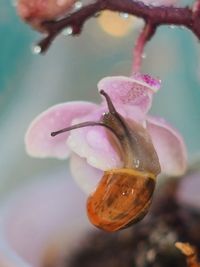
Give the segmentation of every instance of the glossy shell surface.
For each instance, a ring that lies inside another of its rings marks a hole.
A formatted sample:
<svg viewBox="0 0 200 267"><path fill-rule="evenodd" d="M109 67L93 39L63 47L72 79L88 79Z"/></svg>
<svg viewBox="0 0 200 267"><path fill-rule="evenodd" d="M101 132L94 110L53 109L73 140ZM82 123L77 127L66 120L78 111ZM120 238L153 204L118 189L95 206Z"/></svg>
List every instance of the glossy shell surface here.
<svg viewBox="0 0 200 267"><path fill-rule="evenodd" d="M87 204L87 208L88 216L91 222L96 226L104 230L111 232L119 230L128 226L142 219L146 214L151 203L152 197L155 187L155 176L149 173L142 172L124 168L122 169L111 170L105 172L103 177L97 187L95 191L88 199Z"/></svg>

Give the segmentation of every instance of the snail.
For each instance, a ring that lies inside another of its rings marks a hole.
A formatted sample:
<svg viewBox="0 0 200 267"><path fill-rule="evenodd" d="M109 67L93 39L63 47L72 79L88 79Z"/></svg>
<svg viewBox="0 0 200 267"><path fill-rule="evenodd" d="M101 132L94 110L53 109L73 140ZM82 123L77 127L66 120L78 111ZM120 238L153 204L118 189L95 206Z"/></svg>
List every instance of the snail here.
<svg viewBox="0 0 200 267"><path fill-rule="evenodd" d="M92 126L101 126L105 127L111 131L116 141L120 147L123 163L123 168L106 170L95 190L88 198L87 203L87 212L89 219L93 225L108 232L112 232L123 229L141 220L147 213L151 204L157 176L160 172L160 166L158 157L153 145L150 137L146 130L140 124L133 121L130 123L121 116L116 110L108 94L102 90L99 92L105 97L108 108L108 112L104 113L99 122L94 122L90 121L70 126L70 127L51 133L51 136L55 136L61 133L83 127Z"/></svg>

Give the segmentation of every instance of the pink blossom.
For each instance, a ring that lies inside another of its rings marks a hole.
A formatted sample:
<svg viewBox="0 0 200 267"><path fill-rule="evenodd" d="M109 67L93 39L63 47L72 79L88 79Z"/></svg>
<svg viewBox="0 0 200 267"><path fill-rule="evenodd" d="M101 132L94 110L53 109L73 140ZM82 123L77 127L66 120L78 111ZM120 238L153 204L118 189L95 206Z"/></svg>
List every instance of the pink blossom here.
<svg viewBox="0 0 200 267"><path fill-rule="evenodd" d="M42 31L41 22L47 20L52 20L64 15L65 13L71 9L73 5L76 0L18 0L17 5L17 10L20 17L25 21L30 24L35 28Z"/></svg>
<svg viewBox="0 0 200 267"><path fill-rule="evenodd" d="M100 104L96 104L88 102L75 101L56 105L43 112L32 122L26 134L25 140L27 152L32 156L37 157L55 157L61 159L65 159L70 156L70 165L71 171L74 177L83 189L88 193L93 188L102 175L103 171L123 167L123 162L118 149L115 143L105 127L98 126L81 128L52 137L50 133L78 123L89 121L99 121L103 113L109 111L104 98ZM150 136L158 156L161 167L162 173L168 175L180 175L186 170L186 149L182 138L178 132L162 119L149 116L148 112L151 106L154 93L156 93L160 87L160 82L147 75L142 75L136 74L130 78L122 76L114 77L107 77L101 80L98 84L99 91L103 90L108 94L114 105L117 111L130 125L136 122L142 126Z"/></svg>
<svg viewBox="0 0 200 267"><path fill-rule="evenodd" d="M81 241L85 235L91 228L88 221L85 213L81 212L84 208L86 199L86 195L82 193L71 178L69 172L65 168L52 172L48 172L37 175L39 176L28 177L25 183L6 194L4 201L0 203L0 267L28 267L51 266L63 266L63 263L66 259Z"/></svg>

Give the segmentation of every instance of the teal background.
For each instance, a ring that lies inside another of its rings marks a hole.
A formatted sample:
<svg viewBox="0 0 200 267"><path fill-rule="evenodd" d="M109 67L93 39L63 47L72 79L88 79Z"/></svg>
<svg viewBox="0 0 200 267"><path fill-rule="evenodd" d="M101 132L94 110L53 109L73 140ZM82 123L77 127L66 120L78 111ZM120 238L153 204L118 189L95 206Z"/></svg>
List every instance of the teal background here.
<svg viewBox="0 0 200 267"><path fill-rule="evenodd" d="M1 0L0 5L0 194L4 195L7 191L20 184L34 175L47 170L49 171L67 165L65 161L52 160L47 159L43 160L30 158L25 152L24 145L24 134L31 120L42 111L52 105L60 102L80 99L84 100L99 101L96 85L101 78L110 75L129 75L131 66L132 47L139 30L134 30L127 36L123 38L117 38L109 36L101 30L94 19L87 23L81 36L77 38L65 37L61 36L57 38L48 52L44 56L31 54L31 46L42 37L18 19L11 1ZM173 28L165 26L160 28L153 39L146 48L146 57L143 63L143 72L149 73L162 79L163 87L155 97L152 113L164 117L170 122L181 132L185 139L189 153L190 162L200 156L200 65L199 61L200 49L200 44L188 30L181 28Z"/></svg>

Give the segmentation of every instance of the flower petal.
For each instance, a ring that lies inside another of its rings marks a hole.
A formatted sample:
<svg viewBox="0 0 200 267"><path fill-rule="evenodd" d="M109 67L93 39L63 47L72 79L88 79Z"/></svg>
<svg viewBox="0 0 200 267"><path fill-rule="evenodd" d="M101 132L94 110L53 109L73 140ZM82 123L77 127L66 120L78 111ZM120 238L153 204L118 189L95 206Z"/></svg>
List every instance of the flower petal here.
<svg viewBox="0 0 200 267"><path fill-rule="evenodd" d="M5 241L3 237L1 235L0 240L0 266L3 267L31 267L31 266L18 256L12 249Z"/></svg>
<svg viewBox="0 0 200 267"><path fill-rule="evenodd" d="M153 94L159 89L160 85L160 81L156 80L152 78L148 75L135 74L135 75L131 77L119 76L107 77L103 79L98 83L98 87L99 91L104 90L110 97L115 105L122 105L137 106L145 113L150 109Z"/></svg>
<svg viewBox="0 0 200 267"><path fill-rule="evenodd" d="M180 175L184 173L186 169L187 163L187 157L186 148L183 139L180 134L167 123L163 119L159 118L148 117L148 121L147 126L149 131L152 138L153 143L157 152L161 166L162 172L168 175Z"/></svg>
<svg viewBox="0 0 200 267"><path fill-rule="evenodd" d="M45 31L42 25L42 21L51 20L53 20L63 15L72 8L73 4L76 0L61 0L63 1L47 0L43 1L39 0L18 0L16 4L17 10L20 17L35 28L42 31Z"/></svg>
<svg viewBox="0 0 200 267"><path fill-rule="evenodd" d="M100 126L91 127L87 127L74 130L76 131L71 131L70 135L67 141L67 143L71 150L77 154L81 157L85 158L90 165L96 168L101 170L105 170L114 168L119 167L122 165L118 148L114 141L113 135L107 128ZM102 115L106 110L104 106L104 108L100 108L91 114L80 119L73 121L73 125L74 124L86 121L99 121Z"/></svg>
<svg viewBox="0 0 200 267"><path fill-rule="evenodd" d="M81 189L87 194L89 194L94 191L95 188L103 174L104 173L100 170L93 167L87 163L85 159L80 157L77 155L73 153L70 159L70 167L72 175L75 180Z"/></svg>
<svg viewBox="0 0 200 267"><path fill-rule="evenodd" d="M85 115L89 113L97 107L96 105L88 102L70 102L67 103L56 105L50 108L42 113L33 121L29 127L25 137L26 150L31 156L38 157L50 157L65 158L68 156L69 150L66 144L66 140L69 135L69 132L64 133L54 137L50 136L51 132L56 131L69 126L74 118L80 117Z"/></svg>
<svg viewBox="0 0 200 267"><path fill-rule="evenodd" d="M52 259L52 266L57 259L56 267L61 257L68 257L72 249L79 243L81 238L89 227L89 223L85 211L85 205L86 197L75 184L65 168L53 173L48 172L44 175L32 178L34 181L19 189L20 190L9 196L4 205L1 205L0 214L1 219L0 230L4 235L4 239L10 248L10 255L14 254L28 263L32 266L47 266L48 259ZM25 264L17 265L17 261L14 257L12 262L16 262L16 267L26 267ZM8 258L9 263L9 253L5 257L5 263ZM9 265L7 267L15 267L15 265ZM2 265L2 267L7 265ZM0 259L1 259L1 250Z"/></svg>
<svg viewBox="0 0 200 267"><path fill-rule="evenodd" d="M200 184L200 174L199 170L190 170L190 171L186 176L182 178L180 182L180 186L178 188L177 195L177 199L181 205L188 206L193 209L196 209L198 212L200 209L200 196L199 192Z"/></svg>

